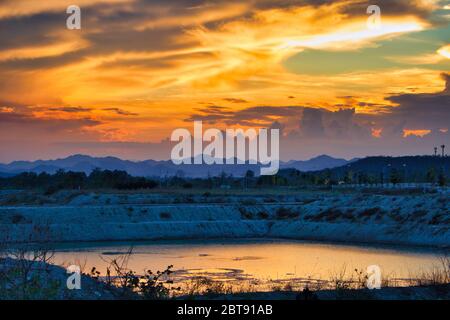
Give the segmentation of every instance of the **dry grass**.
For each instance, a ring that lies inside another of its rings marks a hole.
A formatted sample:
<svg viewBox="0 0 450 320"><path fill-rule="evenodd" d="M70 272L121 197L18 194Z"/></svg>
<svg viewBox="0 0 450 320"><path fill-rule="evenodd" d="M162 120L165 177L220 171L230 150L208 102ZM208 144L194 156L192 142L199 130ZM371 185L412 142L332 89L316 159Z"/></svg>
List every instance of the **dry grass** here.
<svg viewBox="0 0 450 320"><path fill-rule="evenodd" d="M184 295L191 296L199 296L203 295L210 296L208 295L233 294L233 286L223 281L215 281L206 277L196 277L186 282L181 288L180 293Z"/></svg>
<svg viewBox="0 0 450 320"><path fill-rule="evenodd" d="M313 292L327 290L336 291L337 297L341 295L346 296L348 292L358 292L357 290L366 289L368 276L365 271L357 269L349 270L344 264L342 267L330 273L329 280L315 279L310 277L306 278L261 281L214 281L205 277L200 277L189 280L176 295L188 296L219 295L258 292L301 292L305 290ZM392 275L384 275L381 281L381 288L394 287L431 286L437 286L450 284L450 258L446 257L440 259L440 264L416 274L412 274L407 278L397 278Z"/></svg>

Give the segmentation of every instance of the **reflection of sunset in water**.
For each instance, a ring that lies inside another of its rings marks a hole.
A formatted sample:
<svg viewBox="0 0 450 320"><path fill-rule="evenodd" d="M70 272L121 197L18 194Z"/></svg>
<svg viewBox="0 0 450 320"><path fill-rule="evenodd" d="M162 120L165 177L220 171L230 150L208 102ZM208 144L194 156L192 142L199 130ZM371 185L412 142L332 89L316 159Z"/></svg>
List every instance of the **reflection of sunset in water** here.
<svg viewBox="0 0 450 320"><path fill-rule="evenodd" d="M294 278L328 279L345 267L349 275L356 269L365 271L368 265L380 265L384 277L395 278L406 278L439 265L439 251L407 251L385 247L381 248L304 242L298 241L244 240L235 241L181 242L142 243L134 245L133 254L129 262L129 268L141 274L145 269L158 270L164 270L168 265L173 265L177 275L184 277L201 276L210 276L215 280L238 279L279 280ZM84 244L83 247L69 244L59 248L55 256L55 262L59 264L85 263L85 273L94 266L104 274L106 269L107 260L111 260L121 252L125 253L129 248L129 244L117 243L110 244Z"/></svg>

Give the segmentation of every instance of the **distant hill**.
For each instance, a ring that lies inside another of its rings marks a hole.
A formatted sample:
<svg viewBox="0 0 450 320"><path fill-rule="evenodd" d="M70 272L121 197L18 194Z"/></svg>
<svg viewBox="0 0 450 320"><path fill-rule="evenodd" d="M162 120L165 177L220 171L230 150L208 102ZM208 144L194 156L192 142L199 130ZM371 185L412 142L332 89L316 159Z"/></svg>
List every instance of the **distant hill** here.
<svg viewBox="0 0 450 320"><path fill-rule="evenodd" d="M442 168L447 174L450 170L450 157L422 156L387 157L380 157L369 157L355 161L339 167L333 168L331 171L335 173L344 173L349 171L358 172L363 172L369 174L377 174L392 169L409 172L425 172L432 168L438 170Z"/></svg>
<svg viewBox="0 0 450 320"><path fill-rule="evenodd" d="M417 156L389 157L379 156L377 157L369 157L348 162L342 166L314 171L311 171L305 175L299 175L299 172L291 168L282 169L279 174L292 183L300 177L307 183L311 183L317 179L321 180L328 179L335 182L342 181L349 181L363 183L386 181L392 178L393 173L400 181L417 182L427 182L431 179L436 182L438 177L442 173L449 178L450 174L450 157L428 156Z"/></svg>
<svg viewBox="0 0 450 320"><path fill-rule="evenodd" d="M229 175L238 176L243 176L249 170L253 170L255 174L259 174L260 165L252 165L248 164L242 165L175 165L170 161L162 161L148 160L135 162L112 157L93 157L85 155L74 155L66 158L53 160L23 161L17 161L7 164L0 164L0 172L6 175L17 174L24 172L33 172L37 173L46 172L52 174L60 170L82 172L89 174L93 169L98 168L105 170L123 170L134 176L166 176L183 175L187 177L199 177L216 176L224 172ZM294 168L301 171L314 171L341 166L351 162L344 159L338 159L325 155L324 155L305 161L292 161L280 163L280 168Z"/></svg>
<svg viewBox="0 0 450 320"><path fill-rule="evenodd" d="M329 168L333 168L343 166L348 164L357 160L358 159L354 159L349 161L344 159L334 158L327 155L323 155L304 161L290 161L282 164L280 168L291 168L296 169L303 172L317 171Z"/></svg>

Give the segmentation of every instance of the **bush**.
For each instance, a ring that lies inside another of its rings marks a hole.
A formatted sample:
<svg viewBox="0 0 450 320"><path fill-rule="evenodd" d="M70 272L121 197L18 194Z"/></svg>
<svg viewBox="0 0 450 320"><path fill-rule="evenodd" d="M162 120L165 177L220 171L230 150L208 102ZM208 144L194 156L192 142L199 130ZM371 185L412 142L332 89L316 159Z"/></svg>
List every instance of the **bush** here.
<svg viewBox="0 0 450 320"><path fill-rule="evenodd" d="M413 212L412 217L415 218L420 218L425 216L429 213L425 210L417 210Z"/></svg>
<svg viewBox="0 0 450 320"><path fill-rule="evenodd" d="M239 202L243 205L256 205L257 203L258 202L254 199L244 199Z"/></svg>
<svg viewBox="0 0 450 320"><path fill-rule="evenodd" d="M160 218L163 219L171 219L171 214L168 212L161 212L160 214Z"/></svg>
<svg viewBox="0 0 450 320"><path fill-rule="evenodd" d="M252 219L253 217L252 213L247 211L246 208L243 207L239 207L239 210L241 214L241 218L244 219Z"/></svg>
<svg viewBox="0 0 450 320"><path fill-rule="evenodd" d="M299 217L300 213L290 208L281 207L277 209L276 214L276 218L281 220L284 219L294 219Z"/></svg>
<svg viewBox="0 0 450 320"><path fill-rule="evenodd" d="M109 261L109 266L107 266L107 272L105 280L100 280L100 273L94 266L90 273L91 278L99 282L105 281L107 286L115 289L110 292L120 299L133 299L140 298L148 300L168 299L170 290L177 290L177 288L170 288L165 285L172 285L173 281L167 279L173 272L173 265L168 266L164 271L158 271L155 273L150 270L144 270L144 275L139 275L134 271L127 268L128 262L132 253L131 248L127 253L114 259Z"/></svg>
<svg viewBox="0 0 450 320"><path fill-rule="evenodd" d="M261 219L267 219L269 218L269 214L268 213L264 211L260 211L259 213L258 211L258 218Z"/></svg>
<svg viewBox="0 0 450 320"><path fill-rule="evenodd" d="M374 215L381 214L383 212L381 208L379 207L375 207L373 208L369 208L364 210L359 213L359 217L362 218L366 217L369 218L373 216Z"/></svg>
<svg viewBox="0 0 450 320"><path fill-rule="evenodd" d="M53 186L49 186L45 191L44 194L45 196L49 196L54 194L62 189L60 186L52 185Z"/></svg>
<svg viewBox="0 0 450 320"><path fill-rule="evenodd" d="M11 222L14 224L18 224L24 221L25 220L24 216L23 216L19 214L16 214L11 217Z"/></svg>
<svg viewBox="0 0 450 320"><path fill-rule="evenodd" d="M442 214L435 214L429 222L430 225L435 225L442 224L444 220L444 215Z"/></svg>
<svg viewBox="0 0 450 320"><path fill-rule="evenodd" d="M116 189L123 190L131 190L148 189L152 189L156 187L158 185L157 182L143 178L137 178L131 177L128 181L121 183L117 183L115 186Z"/></svg>

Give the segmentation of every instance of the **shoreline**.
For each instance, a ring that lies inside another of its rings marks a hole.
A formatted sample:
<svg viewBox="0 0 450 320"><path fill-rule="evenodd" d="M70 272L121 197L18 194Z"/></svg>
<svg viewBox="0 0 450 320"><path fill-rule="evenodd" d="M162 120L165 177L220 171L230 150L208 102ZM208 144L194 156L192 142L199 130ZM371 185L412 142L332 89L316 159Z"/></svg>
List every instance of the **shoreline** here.
<svg viewBox="0 0 450 320"><path fill-rule="evenodd" d="M347 247L368 248L366 249L383 250L405 252L412 252L422 254L433 253L441 250L447 253L450 249L450 245L444 246L414 245L386 243L343 241L300 239L277 237L269 237L257 238L253 237L245 238L219 238L192 238L164 239L150 240L146 239L128 240L112 240L90 241L80 241L74 242L70 241L58 242L53 242L50 244L55 246L57 252L63 252L77 249L92 248L98 248L116 246L129 246L138 247L148 245L194 245L199 244L206 245L210 244L213 245L220 244L233 245L277 243L292 243L320 245L329 245Z"/></svg>

